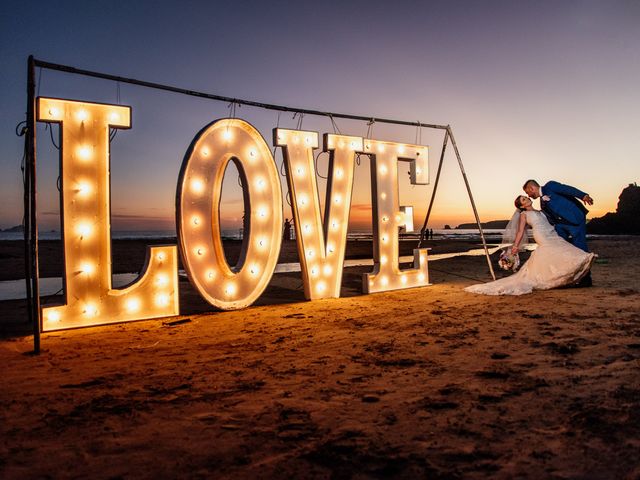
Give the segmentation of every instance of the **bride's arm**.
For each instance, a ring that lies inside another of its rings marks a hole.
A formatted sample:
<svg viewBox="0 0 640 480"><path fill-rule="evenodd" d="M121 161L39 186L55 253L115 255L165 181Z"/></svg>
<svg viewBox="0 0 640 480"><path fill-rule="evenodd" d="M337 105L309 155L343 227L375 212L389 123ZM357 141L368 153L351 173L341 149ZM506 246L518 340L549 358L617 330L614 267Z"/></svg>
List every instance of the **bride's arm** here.
<svg viewBox="0 0 640 480"><path fill-rule="evenodd" d="M523 238L526 227L526 216L525 212L521 212L518 227L514 243L510 252L515 255L519 250L519 245Z"/></svg>

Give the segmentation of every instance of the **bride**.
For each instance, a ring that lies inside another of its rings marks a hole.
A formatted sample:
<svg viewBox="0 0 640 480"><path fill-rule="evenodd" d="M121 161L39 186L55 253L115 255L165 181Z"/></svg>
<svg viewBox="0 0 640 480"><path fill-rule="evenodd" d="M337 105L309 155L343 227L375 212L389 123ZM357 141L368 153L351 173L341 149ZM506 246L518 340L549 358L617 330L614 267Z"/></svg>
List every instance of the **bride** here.
<svg viewBox="0 0 640 480"><path fill-rule="evenodd" d="M527 224L531 226L534 239L539 246L532 253L529 259L518 272L508 277L502 278L492 282L469 286L463 290L469 292L488 295L520 295L530 293L535 289L545 290L577 283L589 270L596 255L592 253L588 253L572 245L560 237L542 212L533 208L532 201L529 197L522 195L516 198L515 203L517 210L505 231L505 240L509 241L509 231L513 232L517 224L517 231L511 251L514 255L519 251L520 245L526 237L526 228Z"/></svg>

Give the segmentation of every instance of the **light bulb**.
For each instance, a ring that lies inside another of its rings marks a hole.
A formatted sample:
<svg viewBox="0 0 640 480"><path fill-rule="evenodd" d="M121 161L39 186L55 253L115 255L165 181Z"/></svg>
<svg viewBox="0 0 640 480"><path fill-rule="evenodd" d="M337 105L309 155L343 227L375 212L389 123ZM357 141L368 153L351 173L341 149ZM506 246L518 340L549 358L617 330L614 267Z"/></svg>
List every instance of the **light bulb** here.
<svg viewBox="0 0 640 480"><path fill-rule="evenodd" d="M260 270L258 265L256 264L252 264L250 268L250 273L255 276L256 275L258 274Z"/></svg>
<svg viewBox="0 0 640 480"><path fill-rule="evenodd" d="M311 137L307 136L306 138L305 136L305 142L306 144L310 144L311 142Z"/></svg>
<svg viewBox="0 0 640 480"><path fill-rule="evenodd" d="M383 255L380 258L380 263L383 265L387 263L387 256Z"/></svg>
<svg viewBox="0 0 640 480"><path fill-rule="evenodd" d="M132 312L138 311L140 307L140 300L136 298L132 298L128 300L127 301L125 306L127 310L127 311Z"/></svg>
<svg viewBox="0 0 640 480"><path fill-rule="evenodd" d="M403 154L405 151L405 147L402 145L401 144L398 148L398 152L401 154Z"/></svg>
<svg viewBox="0 0 640 480"><path fill-rule="evenodd" d="M298 176L303 176L305 171L303 167L299 166L296 169L296 174L297 172Z"/></svg>
<svg viewBox="0 0 640 480"><path fill-rule="evenodd" d="M157 286L162 287L166 286L169 282L169 278L167 275L163 274L158 274L156 277L155 282Z"/></svg>
<svg viewBox="0 0 640 480"><path fill-rule="evenodd" d="M332 244L328 244L327 246L327 250L329 253L333 253L335 249L334 245Z"/></svg>
<svg viewBox="0 0 640 480"><path fill-rule="evenodd" d="M249 152L250 157L254 158L258 155L257 154L256 150L252 149Z"/></svg>
<svg viewBox="0 0 640 480"><path fill-rule="evenodd" d="M386 199L387 195L385 192L382 192L380 195L381 199L384 199L382 200Z"/></svg>
<svg viewBox="0 0 640 480"><path fill-rule="evenodd" d="M334 203L339 204L341 201L341 196L337 194L335 195L334 196Z"/></svg>
<svg viewBox="0 0 640 480"><path fill-rule="evenodd" d="M315 253L313 249L309 249L307 252L307 256L310 258L314 256L314 252Z"/></svg>
<svg viewBox="0 0 640 480"><path fill-rule="evenodd" d="M83 313L87 316L96 316L98 311L96 306L92 304L86 304L84 308Z"/></svg>
<svg viewBox="0 0 640 480"><path fill-rule="evenodd" d="M379 168L379 171L381 175L385 175L387 173L387 169L385 165L381 165Z"/></svg>
<svg viewBox="0 0 640 480"><path fill-rule="evenodd" d="M84 160L88 160L91 156L92 150L91 152L91 147L86 145L84 145L77 148L77 155L80 159Z"/></svg>
<svg viewBox="0 0 640 480"><path fill-rule="evenodd" d="M267 216L267 209L264 207L260 207L258 210L258 216L261 218L266 218Z"/></svg>
<svg viewBox="0 0 640 480"><path fill-rule="evenodd" d="M305 224L304 227L304 232L306 233L310 233L311 231L311 226L309 224Z"/></svg>
<svg viewBox="0 0 640 480"><path fill-rule="evenodd" d="M380 152L384 152L385 148L384 149L384 145L380 144L379 146L378 144L378 151Z"/></svg>
<svg viewBox="0 0 640 480"><path fill-rule="evenodd" d="M329 275L331 275L333 271L331 266L327 264L323 268L323 273L328 276Z"/></svg>
<svg viewBox="0 0 640 480"><path fill-rule="evenodd" d="M302 206L306 206L308 200L306 196L307 195L300 195L298 201L299 205Z"/></svg>
<svg viewBox="0 0 640 480"><path fill-rule="evenodd" d="M205 253L205 249L203 247L199 247L195 249L197 256L201 256Z"/></svg>
<svg viewBox="0 0 640 480"><path fill-rule="evenodd" d="M192 191L195 193L202 193L204 190L204 184L202 180L197 178L190 181L192 182L190 183Z"/></svg>
<svg viewBox="0 0 640 480"><path fill-rule="evenodd" d="M331 224L332 228L337 229L339 225L337 221L336 222L335 220L331 222Z"/></svg>
<svg viewBox="0 0 640 480"><path fill-rule="evenodd" d="M313 276L317 275L318 271L318 268L316 267L312 267L310 271L312 276Z"/></svg>
<svg viewBox="0 0 640 480"><path fill-rule="evenodd" d="M230 282L225 287L225 291L224 289L225 294L229 295L233 295L235 294L237 289L235 284Z"/></svg>
<svg viewBox="0 0 640 480"><path fill-rule="evenodd" d="M258 239L258 246L261 247L265 247L267 243L267 241L265 237Z"/></svg>
<svg viewBox="0 0 640 480"><path fill-rule="evenodd" d="M82 109L77 112L76 116L79 121L85 121L88 117L88 113L86 110Z"/></svg>
<svg viewBox="0 0 640 480"><path fill-rule="evenodd" d="M110 121L114 123L118 122L120 118L120 115L116 112L111 112L109 116Z"/></svg>
<svg viewBox="0 0 640 480"><path fill-rule="evenodd" d="M321 294L322 293L326 290L326 283L321 281L322 282L318 282L316 286L316 291Z"/></svg>
<svg viewBox="0 0 640 480"><path fill-rule="evenodd" d="M84 223L82 223L77 226L77 232L81 237L85 237L90 235L92 230L91 225Z"/></svg>
<svg viewBox="0 0 640 480"><path fill-rule="evenodd" d="M356 142L352 141L351 143L350 141L350 148L354 150L356 149Z"/></svg>
<svg viewBox="0 0 640 480"><path fill-rule="evenodd" d="M388 239L387 236L382 236L381 239L382 242L385 243L386 243Z"/></svg>
<svg viewBox="0 0 640 480"><path fill-rule="evenodd" d="M223 138L226 140L230 140L232 138L232 134L227 128L223 133Z"/></svg>
<svg viewBox="0 0 640 480"><path fill-rule="evenodd" d="M81 265L80 269L81 273L88 275L91 275L94 271L95 269L93 264L87 263L85 263Z"/></svg>
<svg viewBox="0 0 640 480"><path fill-rule="evenodd" d="M205 147L202 148L201 151L202 156L206 157L209 156L210 152L209 148L205 146Z"/></svg>
<svg viewBox="0 0 640 480"><path fill-rule="evenodd" d="M406 285L407 281L407 276L405 275L401 275L401 283L404 285Z"/></svg>
<svg viewBox="0 0 640 480"><path fill-rule="evenodd" d="M61 317L59 312L54 310L47 313L47 319L51 322L59 322Z"/></svg>
<svg viewBox="0 0 640 480"><path fill-rule="evenodd" d="M198 226L200 224L201 220L199 216L195 215L192 218L192 223L194 226Z"/></svg>
<svg viewBox="0 0 640 480"><path fill-rule="evenodd" d="M387 222L388 221L388 217L387 216L383 216L382 219L383 222Z"/></svg>
<svg viewBox="0 0 640 480"><path fill-rule="evenodd" d="M165 260L165 254L163 252L159 252L156 256L157 260L162 262L163 261Z"/></svg>
<svg viewBox="0 0 640 480"><path fill-rule="evenodd" d="M387 276L383 276L380 278L380 282L382 286L387 286L389 281Z"/></svg>
<svg viewBox="0 0 640 480"><path fill-rule="evenodd" d="M169 302L169 296L166 294L157 294L155 298L155 304L160 307L163 307L168 306Z"/></svg>
<svg viewBox="0 0 640 480"><path fill-rule="evenodd" d="M424 282L425 278L425 277L424 273L420 273L419 275L418 273L418 279L420 282Z"/></svg>
<svg viewBox="0 0 640 480"><path fill-rule="evenodd" d="M84 196L88 196L86 195L90 194L92 189L90 184L85 182L83 182L78 184L77 190L79 195Z"/></svg>
<svg viewBox="0 0 640 480"><path fill-rule="evenodd" d="M59 109L53 107L49 109L49 113L52 117L57 118L59 117L60 113Z"/></svg>
<svg viewBox="0 0 640 480"><path fill-rule="evenodd" d="M260 178L258 178L255 183L256 187L259 191L262 191L264 188L266 184L264 179Z"/></svg>
<svg viewBox="0 0 640 480"><path fill-rule="evenodd" d="M213 280L215 277L215 272L213 270L209 270L208 272L207 270L206 276L208 280Z"/></svg>

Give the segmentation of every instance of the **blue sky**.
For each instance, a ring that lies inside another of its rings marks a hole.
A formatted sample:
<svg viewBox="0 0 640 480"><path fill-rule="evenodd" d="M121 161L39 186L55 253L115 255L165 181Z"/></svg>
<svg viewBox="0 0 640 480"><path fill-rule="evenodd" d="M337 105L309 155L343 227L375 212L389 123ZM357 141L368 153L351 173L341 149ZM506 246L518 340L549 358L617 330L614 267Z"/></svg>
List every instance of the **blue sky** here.
<svg viewBox="0 0 640 480"><path fill-rule="evenodd" d="M21 223L21 139L14 135L15 124L24 119L26 96L26 61L29 53L44 60L230 96L308 108L452 125L483 221L510 217L513 201L525 179L558 180L588 191L595 199L592 216L614 210L620 190L640 177L640 92L640 3L632 1L592 1L302 2L208 2L34 1L0 6L0 85L0 228ZM133 128L117 135L112 152L113 228L173 228L175 185L185 150L198 130L211 120L229 115L228 105L120 85L120 101L133 107ZM119 87L111 82L75 77L44 70L39 77L40 95L116 103ZM433 215L434 227L473 220L455 158L448 155ZM39 220L43 228L56 228L58 201L56 188L57 158L44 125L38 127ZM369 224L369 177L367 161L357 171L352 220L355 228L366 229ZM241 197L231 171L225 183L223 218L233 227L241 215ZM235 114L256 125L270 144L271 130L279 120L276 114L242 106ZM432 187L402 185L401 203L415 205L416 223L421 223ZM374 125L374 138L414 142L416 129ZM433 180L443 133L423 131L422 141L432 146L431 163ZM368 127L362 122L337 122L344 134L365 135ZM332 128L326 119L305 118L303 128L326 132ZM279 125L293 129L298 121L283 113Z"/></svg>

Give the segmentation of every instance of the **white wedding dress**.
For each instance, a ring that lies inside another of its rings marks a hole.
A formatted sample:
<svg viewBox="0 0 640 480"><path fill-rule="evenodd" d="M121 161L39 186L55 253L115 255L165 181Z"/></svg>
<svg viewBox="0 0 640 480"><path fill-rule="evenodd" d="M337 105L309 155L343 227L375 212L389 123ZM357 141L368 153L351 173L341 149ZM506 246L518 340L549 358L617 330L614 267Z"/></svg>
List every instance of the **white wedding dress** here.
<svg viewBox="0 0 640 480"><path fill-rule="evenodd" d="M524 211L527 223L531 226L534 239L538 246L532 253L528 260L519 271L510 276L487 283L473 285L463 289L468 292L489 295L519 295L531 293L535 289L544 290L574 284L587 274L596 255L592 253L588 253L572 245L560 237L547 219L543 212L535 210Z"/></svg>

